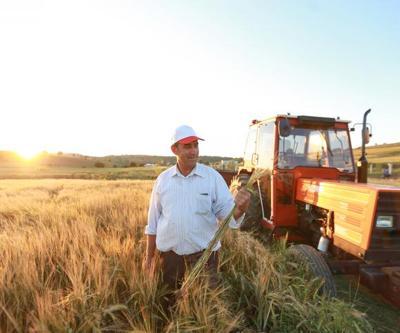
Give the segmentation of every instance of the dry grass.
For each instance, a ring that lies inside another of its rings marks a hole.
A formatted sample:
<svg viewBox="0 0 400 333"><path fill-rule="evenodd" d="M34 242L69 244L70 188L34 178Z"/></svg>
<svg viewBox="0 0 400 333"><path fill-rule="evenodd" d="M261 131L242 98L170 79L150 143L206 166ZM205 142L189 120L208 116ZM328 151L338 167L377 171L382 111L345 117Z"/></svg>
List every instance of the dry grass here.
<svg viewBox="0 0 400 333"><path fill-rule="evenodd" d="M100 180L132 179L151 180L155 179L166 167L157 166L153 167L147 167L107 168L84 167L56 166L37 166L28 164L16 165L10 165L8 166L1 162L0 169L0 179L77 179Z"/></svg>
<svg viewBox="0 0 400 333"><path fill-rule="evenodd" d="M152 319L154 310L147 307L147 301L156 295L155 285L145 280L140 271L141 257L143 252L142 229L147 213L147 204L145 199L151 188L151 182L112 182L60 181L3 181L0 196L1 233L0 238L0 283L1 331L24 331L28 329L35 331L63 331L70 328L73 332L112 327L115 318L127 318L121 328L129 329L138 328L145 329L144 323L154 327L155 323L142 319L147 316ZM142 288L148 282L149 288Z"/></svg>
<svg viewBox="0 0 400 333"><path fill-rule="evenodd" d="M144 248L143 228L146 222L149 195L152 185L150 181L24 180L3 180L0 185L0 332L118 332L133 331L154 332L158 331L177 332L226 332L237 331L258 332L262 331L279 332L368 332L372 330L365 318L350 305L337 300L328 300L317 295L319 281L310 279L293 263L287 260L285 248L279 243L271 252L247 234L228 232L224 239L221 269L222 285L219 290L210 292L201 278L193 287L190 294L179 302L176 311L171 315L165 315L160 306L165 291L160 285L158 276L150 279L142 273L141 264Z"/></svg>
<svg viewBox="0 0 400 333"><path fill-rule="evenodd" d="M395 186L400 187L400 179L396 179L392 178L388 179L376 178L368 178L368 183L382 185Z"/></svg>

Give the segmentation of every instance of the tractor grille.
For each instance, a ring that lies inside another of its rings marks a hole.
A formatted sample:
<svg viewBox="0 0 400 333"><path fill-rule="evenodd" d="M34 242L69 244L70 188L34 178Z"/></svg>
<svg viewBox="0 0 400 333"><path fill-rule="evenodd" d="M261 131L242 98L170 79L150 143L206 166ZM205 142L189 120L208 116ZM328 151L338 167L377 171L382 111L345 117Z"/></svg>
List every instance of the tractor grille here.
<svg viewBox="0 0 400 333"><path fill-rule="evenodd" d="M372 234L370 248L366 254L366 259L377 260L400 260L400 192L380 192L378 198L377 211L376 216L382 215L389 216L393 216L393 228L384 229L376 227L376 221Z"/></svg>

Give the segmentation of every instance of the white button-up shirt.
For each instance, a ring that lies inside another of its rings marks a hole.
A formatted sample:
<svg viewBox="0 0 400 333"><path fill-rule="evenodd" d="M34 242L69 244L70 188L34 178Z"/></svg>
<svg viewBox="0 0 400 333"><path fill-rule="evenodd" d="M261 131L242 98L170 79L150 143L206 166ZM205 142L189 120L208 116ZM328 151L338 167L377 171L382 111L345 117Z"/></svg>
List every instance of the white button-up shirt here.
<svg viewBox="0 0 400 333"><path fill-rule="evenodd" d="M145 235L156 235L156 246L159 251L166 252L171 250L180 255L191 254L205 249L214 236L218 228L218 221L224 220L234 206L234 200L222 176L215 170L207 166L197 163L196 167L186 177L181 174L176 166L169 168L158 176L152 191L148 215L148 223L145 229ZM243 220L244 214L237 222L233 217L229 224L231 228L239 228ZM219 249L221 245L219 241L213 250Z"/></svg>

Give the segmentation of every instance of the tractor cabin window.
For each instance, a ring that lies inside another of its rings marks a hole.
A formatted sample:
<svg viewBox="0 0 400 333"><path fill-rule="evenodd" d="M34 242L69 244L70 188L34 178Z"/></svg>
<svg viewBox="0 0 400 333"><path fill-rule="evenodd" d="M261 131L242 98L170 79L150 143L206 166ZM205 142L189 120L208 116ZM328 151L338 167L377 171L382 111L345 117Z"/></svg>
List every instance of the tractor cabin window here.
<svg viewBox="0 0 400 333"><path fill-rule="evenodd" d="M247 162L251 164L253 164L254 158L256 151L256 146L257 134L258 126L254 126L249 129L244 156L245 163Z"/></svg>
<svg viewBox="0 0 400 333"><path fill-rule="evenodd" d="M300 165L304 165L306 157L305 153L306 135L297 129L293 129L292 134L287 137L280 137L279 146L278 168L285 169L290 169Z"/></svg>
<svg viewBox="0 0 400 333"><path fill-rule="evenodd" d="M346 130L330 129L317 130L308 128L296 127L292 129L291 134L287 137L280 137L279 146L278 168L285 169L291 169L297 166L322 167L331 167L336 168L343 172L354 172L354 168L348 133Z"/></svg>

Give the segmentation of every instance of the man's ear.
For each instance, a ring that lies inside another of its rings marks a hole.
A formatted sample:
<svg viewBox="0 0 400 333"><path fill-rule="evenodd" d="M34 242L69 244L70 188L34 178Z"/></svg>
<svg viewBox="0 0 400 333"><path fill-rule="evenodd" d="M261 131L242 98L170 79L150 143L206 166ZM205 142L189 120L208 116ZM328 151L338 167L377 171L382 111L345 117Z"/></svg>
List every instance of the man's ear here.
<svg viewBox="0 0 400 333"><path fill-rule="evenodd" d="M171 151L175 154L173 155L177 155L177 147L175 144L171 146Z"/></svg>

